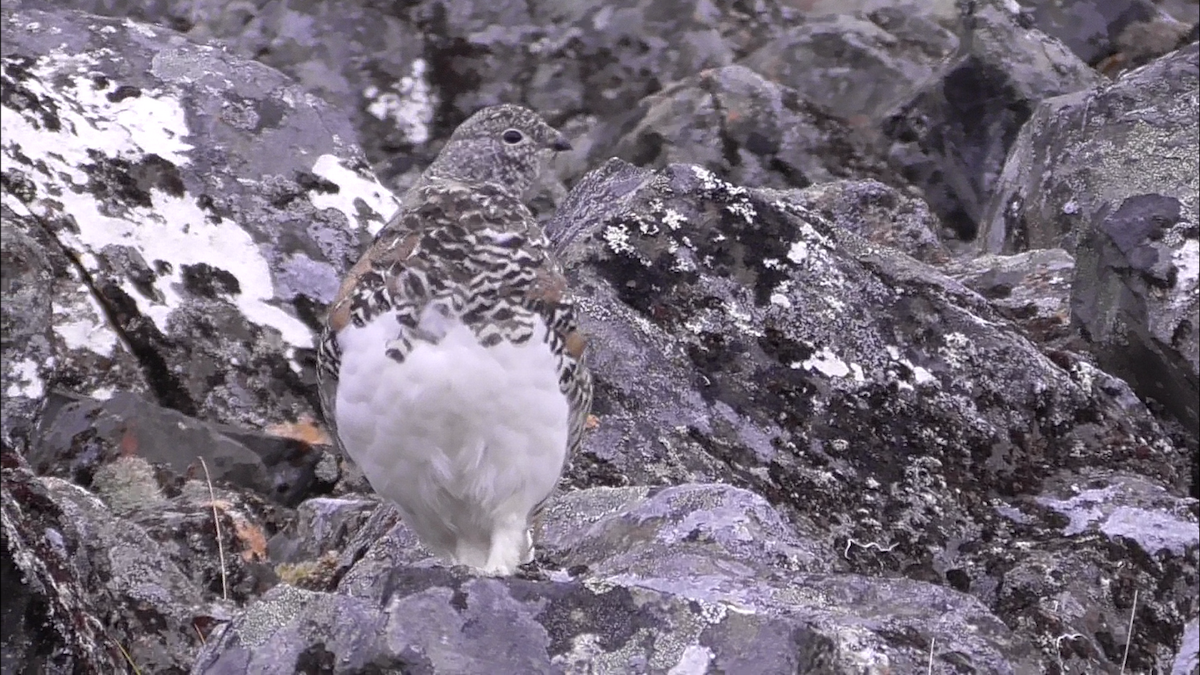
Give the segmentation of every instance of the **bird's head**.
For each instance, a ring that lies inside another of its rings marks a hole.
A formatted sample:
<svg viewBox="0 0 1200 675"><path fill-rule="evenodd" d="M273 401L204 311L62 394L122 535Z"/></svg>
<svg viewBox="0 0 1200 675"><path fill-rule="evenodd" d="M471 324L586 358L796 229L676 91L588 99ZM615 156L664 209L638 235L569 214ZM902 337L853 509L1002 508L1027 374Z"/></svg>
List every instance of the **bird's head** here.
<svg viewBox="0 0 1200 675"><path fill-rule="evenodd" d="M483 108L471 116L456 129L427 172L431 176L453 179L468 183L492 183L519 197L533 182L539 173L542 156L545 151L561 151L571 149L571 144L563 134L552 127L536 113L521 106L506 104Z"/></svg>

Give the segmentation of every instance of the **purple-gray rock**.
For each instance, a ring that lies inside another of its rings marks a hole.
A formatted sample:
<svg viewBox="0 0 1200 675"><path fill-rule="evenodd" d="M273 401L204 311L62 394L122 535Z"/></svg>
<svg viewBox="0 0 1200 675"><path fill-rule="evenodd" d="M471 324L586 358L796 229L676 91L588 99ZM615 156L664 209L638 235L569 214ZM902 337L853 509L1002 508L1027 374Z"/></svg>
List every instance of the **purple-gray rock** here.
<svg viewBox="0 0 1200 675"><path fill-rule="evenodd" d="M913 86L931 77L944 59L958 47L958 37L929 17L911 7L885 6L868 12L838 13L815 17L788 27L780 36L768 42L740 62L772 81L783 84L799 92L807 99L825 107L838 117L851 122L857 133L877 132L879 124L892 108L911 96Z"/></svg>
<svg viewBox="0 0 1200 675"><path fill-rule="evenodd" d="M1100 76L1057 41L1030 27L1013 5L998 0L965 3L957 53L934 76L883 122L883 131L891 144L888 155L892 168L923 189L933 211L965 241L974 239L1006 158L1019 131L1042 99L1091 87L1101 81Z"/></svg>
<svg viewBox="0 0 1200 675"><path fill-rule="evenodd" d="M1030 14L1037 29L1061 41L1083 61L1110 73L1140 65L1175 49L1178 42L1187 32L1192 22L1179 21L1149 0L1056 0L1050 1L1026 0L1020 3Z"/></svg>
<svg viewBox="0 0 1200 675"><path fill-rule="evenodd" d="M430 673L715 672L761 673L800 672L918 672L932 655L939 667L971 667L987 673L1036 672L1036 649L1015 639L1009 630L970 596L926 583L823 573L837 557L832 551L806 551L772 507L759 496L724 485L690 485L662 489L632 488L583 490L566 495L551 508L543 528L543 543L552 558L574 572L553 571L543 580L473 578L462 570L411 564L411 556L388 553L411 545L402 525L380 538L332 594L281 586L250 607L204 648L193 671L195 675L303 671L317 664L334 673L362 672L374 668Z"/></svg>
<svg viewBox="0 0 1200 675"><path fill-rule="evenodd" d="M1070 296L1076 263L1070 254L1059 248L1034 250L1012 255L984 255L954 259L942 268L949 275L988 299L1008 318L1023 327L1031 338L1048 349L1086 351L1086 344L1071 321Z"/></svg>
<svg viewBox="0 0 1200 675"><path fill-rule="evenodd" d="M71 260L70 271L88 291L85 300L53 299L77 319L53 324L54 348L32 364L24 392L46 391L60 382L87 395L106 396L112 386L95 373L73 383L59 369L71 350L87 349L116 364L136 362L152 398L181 412L261 427L314 415L312 329L337 287L339 272L352 260L368 227L382 225L394 198L368 174L345 119L330 115L322 102L264 66L236 59L215 48L194 45L168 30L75 13L3 12L4 178L9 188L5 205L18 217L38 222L39 236ZM33 227L15 223L29 237Z"/></svg>
<svg viewBox="0 0 1200 675"><path fill-rule="evenodd" d="M1157 400L1195 434L1200 422L1197 400L1200 395L1200 238L1197 203L1200 192L1200 134L1197 130L1200 49L1194 44L1128 74L1112 85L1044 101L1018 139L990 204L980 245L993 253L1062 246L1077 258L1071 296L1072 315L1102 367L1130 382L1141 396Z"/></svg>
<svg viewBox="0 0 1200 675"><path fill-rule="evenodd" d="M877 245L895 249L925 263L936 265L950 260L951 253L938 235L942 225L923 200L905 194L896 188L871 180L840 180L817 184L805 189L780 191L778 197L819 214L837 226Z"/></svg>
<svg viewBox="0 0 1200 675"><path fill-rule="evenodd" d="M987 561L1000 557L1017 566L1053 553L1065 566L1115 572L1096 551L1058 552L1062 534L1052 522L1000 523L997 499L1014 503L1039 492L1047 475L1099 467L1135 471L1176 495L1194 488L1195 456L1172 440L1122 382L1065 353L1049 359L985 299L905 255L871 245L773 191L731 186L699 167L673 165L652 173L613 161L576 186L549 227L584 298L585 327L603 348L593 351L598 423L570 474L577 485L629 481L646 484L726 481L752 489L782 507L801 537L842 551L847 569L878 574L888 570L965 589L999 610L1000 618L1027 626L1029 639L1052 646L1051 624L1021 624L1018 619L1037 605L1034 595L1002 596L1006 568ZM1194 594L1147 590L1142 600L1173 616L1195 600ZM1162 563L1190 580L1197 572L1187 557L1143 567L1138 577L1147 583ZM1152 638L1159 644L1175 644L1182 622ZM1115 663L1108 652L1095 652L1082 663ZM997 547L963 546L984 536ZM1016 541L1043 542L1027 549L1011 545Z"/></svg>
<svg viewBox="0 0 1200 675"><path fill-rule="evenodd" d="M866 154L845 123L812 104L795 91L768 80L745 66L735 65L705 71L664 88L625 113L597 126L578 141L569 169L593 166L615 156L640 166L663 167L671 163L694 163L734 183L779 188L803 187L841 177L882 175L884 165Z"/></svg>
<svg viewBox="0 0 1200 675"><path fill-rule="evenodd" d="M193 623L207 624L210 616L223 613L206 602L199 587L142 529L111 513L103 502L82 488L61 479L36 477L19 457L6 449L3 455L3 532L5 667L17 672L123 673L131 662L144 672L185 673L201 637Z"/></svg>

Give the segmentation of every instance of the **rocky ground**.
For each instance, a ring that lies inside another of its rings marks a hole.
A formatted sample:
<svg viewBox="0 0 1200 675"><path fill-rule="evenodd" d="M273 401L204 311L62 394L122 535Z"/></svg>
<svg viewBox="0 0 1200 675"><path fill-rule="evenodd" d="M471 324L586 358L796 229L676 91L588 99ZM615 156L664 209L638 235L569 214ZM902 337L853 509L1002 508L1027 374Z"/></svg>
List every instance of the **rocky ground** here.
<svg viewBox="0 0 1200 675"><path fill-rule="evenodd" d="M87 2L6 1L0 13L2 430L3 673L674 673L1200 673L1199 317L1200 271L1197 2L1191 1L818 0L546 2ZM576 141L531 195L583 301L599 418L540 529L544 578L485 579L435 563L328 443L316 400L313 337L339 279L450 131L478 106L504 101L534 106Z"/></svg>

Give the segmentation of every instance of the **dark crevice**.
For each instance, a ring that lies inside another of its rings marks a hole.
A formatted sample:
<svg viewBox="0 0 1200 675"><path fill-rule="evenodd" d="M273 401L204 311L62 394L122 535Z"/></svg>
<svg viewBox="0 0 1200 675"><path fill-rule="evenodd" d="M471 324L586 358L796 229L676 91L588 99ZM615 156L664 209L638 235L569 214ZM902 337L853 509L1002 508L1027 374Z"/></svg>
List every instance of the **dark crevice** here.
<svg viewBox="0 0 1200 675"><path fill-rule="evenodd" d="M727 114L721 103L719 94L716 90L714 81L710 78L700 77L699 82L703 90L710 96L714 110L716 111L723 158L731 169L741 164L741 158L738 151L738 144L732 137L727 128Z"/></svg>
<svg viewBox="0 0 1200 675"><path fill-rule="evenodd" d="M189 416L196 416L198 410L196 404L181 382L170 370L168 363L158 348L165 339L149 319L141 315L136 306L134 299L113 283L106 284L104 288L100 288L74 252L62 243L56 235L54 229L41 218L35 216L38 223L74 268L92 296L102 308L107 322L138 362L156 402L161 406L177 410Z"/></svg>

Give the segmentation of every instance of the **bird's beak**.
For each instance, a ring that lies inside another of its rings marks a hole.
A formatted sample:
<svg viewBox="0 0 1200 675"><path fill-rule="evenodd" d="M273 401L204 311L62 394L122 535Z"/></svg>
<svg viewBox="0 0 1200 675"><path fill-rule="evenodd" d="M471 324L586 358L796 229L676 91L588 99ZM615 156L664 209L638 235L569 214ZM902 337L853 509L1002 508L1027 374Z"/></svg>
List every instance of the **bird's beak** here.
<svg viewBox="0 0 1200 675"><path fill-rule="evenodd" d="M573 149L571 142L566 137L559 132L550 144L550 148L557 152L566 151Z"/></svg>

